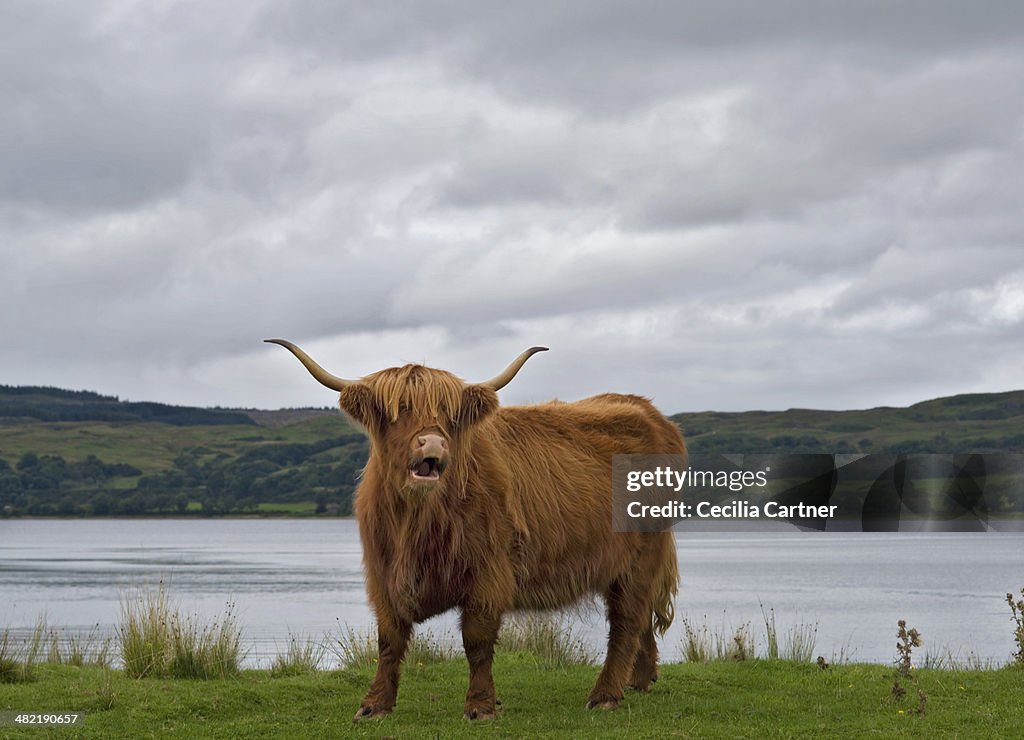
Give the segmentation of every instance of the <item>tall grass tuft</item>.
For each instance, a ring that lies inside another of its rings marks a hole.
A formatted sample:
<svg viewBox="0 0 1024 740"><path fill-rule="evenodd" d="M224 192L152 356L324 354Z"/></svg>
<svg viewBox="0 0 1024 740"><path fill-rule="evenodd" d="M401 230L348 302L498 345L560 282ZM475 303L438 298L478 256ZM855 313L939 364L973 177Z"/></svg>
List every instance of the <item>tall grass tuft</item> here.
<svg viewBox="0 0 1024 740"><path fill-rule="evenodd" d="M697 662L704 663L719 660L741 661L756 658L755 640L750 624L746 623L732 630L728 630L724 624L718 632L708 627L706 615L703 622L698 628L689 618L683 617L684 634L681 645L682 656L688 662Z"/></svg>
<svg viewBox="0 0 1024 740"><path fill-rule="evenodd" d="M86 665L104 668L110 667L113 644L113 637L102 637L98 623L86 635L74 634L63 635L56 629L50 629L48 635L48 649L47 662L55 664L66 664L81 667Z"/></svg>
<svg viewBox="0 0 1024 740"><path fill-rule="evenodd" d="M378 647L374 627L367 630L356 630L347 625L342 627L339 623L339 636L328 647L342 668L374 666L378 660ZM403 661L406 666L415 666L446 661L455 657L458 651L452 641L439 639L429 631L421 635L415 635L410 639Z"/></svg>
<svg viewBox="0 0 1024 740"><path fill-rule="evenodd" d="M178 678L223 678L237 674L242 657L240 632L233 613L234 605L229 603L221 620L210 625L200 624L194 616L181 617L176 611L172 619L172 656L168 669L171 676Z"/></svg>
<svg viewBox="0 0 1024 740"><path fill-rule="evenodd" d="M706 621L698 629L688 617L682 617L684 633L681 646L682 656L686 662L697 663L703 663L710 662L714 655L712 647L714 642Z"/></svg>
<svg viewBox="0 0 1024 740"><path fill-rule="evenodd" d="M121 621L118 630L125 673L132 678L154 677L203 678L224 677L237 674L242 657L240 632L233 611L234 605L229 603L221 621L208 625L199 623L195 617L182 615L178 610L170 607L165 587L161 582L156 590L144 592L134 598L123 598Z"/></svg>
<svg viewBox="0 0 1024 740"><path fill-rule="evenodd" d="M798 662L809 662L813 660L817 637L818 624L801 623L791 626L782 656L783 659Z"/></svg>
<svg viewBox="0 0 1024 740"><path fill-rule="evenodd" d="M770 608L769 612L766 613L763 603L759 602L759 606L761 611L763 620L765 625L767 653L766 657L771 660L780 658L774 608Z"/></svg>
<svg viewBox="0 0 1024 740"><path fill-rule="evenodd" d="M800 623L792 626L787 634L780 639L773 608L766 610L762 603L761 610L765 633L765 654L758 656L756 649L756 640L749 622L734 628L726 627L724 616L722 626L717 629L709 627L706 616L700 625L686 617L682 618L684 632L681 643L681 651L684 661L704 663L721 660L739 661L757 658L771 660L788 660L798 662L809 662L813 660L818 628L817 624Z"/></svg>
<svg viewBox="0 0 1024 740"><path fill-rule="evenodd" d="M328 648L326 640L315 641L311 638L303 638L289 633L288 647L284 653L276 655L272 663L270 671L271 676L275 678L313 674L320 671Z"/></svg>
<svg viewBox="0 0 1024 740"><path fill-rule="evenodd" d="M17 683L25 680L20 655L19 646L13 643L9 630L5 629L0 638L0 683Z"/></svg>
<svg viewBox="0 0 1024 740"><path fill-rule="evenodd" d="M593 665L597 659L583 641L573 634L571 626L565 625L554 615L528 613L524 614L520 613L512 616L503 627L498 640L498 649L505 652L524 652L535 656L544 667L557 668L579 665Z"/></svg>
<svg viewBox="0 0 1024 740"><path fill-rule="evenodd" d="M507 620L499 636L496 650L507 653L518 652L534 655L542 666L553 668L580 665L593 665L595 658L583 641L573 634L571 627L562 624L554 615L518 614ZM375 665L378 659L378 646L374 634L375 630L358 631L348 626L340 627L339 637L331 643L330 648L342 667L363 667ZM411 637L403 662L407 666L413 667L450 660L461 652L452 639L439 638L430 632Z"/></svg>
<svg viewBox="0 0 1024 740"><path fill-rule="evenodd" d="M937 652L930 650L926 651L921 667L925 669L942 670L951 670L985 671L996 670L1000 667L998 662L990 658L982 658L971 651L965 656L959 652L955 652L947 647Z"/></svg>
<svg viewBox="0 0 1024 740"><path fill-rule="evenodd" d="M29 682L35 679L35 669L42 653L46 631L45 619L40 617L28 640L18 643L6 628L0 637L0 683L16 683Z"/></svg>
<svg viewBox="0 0 1024 740"><path fill-rule="evenodd" d="M118 628L123 666L126 674L133 678L166 675L172 649L172 616L165 587L161 581L156 591L146 591L121 599L121 620Z"/></svg>
<svg viewBox="0 0 1024 740"><path fill-rule="evenodd" d="M773 607L766 612L763 604L759 603L765 628L767 653L764 657L770 660L782 659L798 662L809 662L813 660L818 628L818 624L800 623L792 626L785 641L780 645Z"/></svg>
<svg viewBox="0 0 1024 740"><path fill-rule="evenodd" d="M417 634L411 639L404 659L407 666L418 666L446 661L455 657L459 651L452 640L437 637L433 632L429 631L422 634Z"/></svg>
<svg viewBox="0 0 1024 740"><path fill-rule="evenodd" d="M110 666L103 666L103 680L100 686L95 690L96 704L97 708L101 711L108 711L114 707L117 695L114 690L113 675Z"/></svg>
<svg viewBox="0 0 1024 740"><path fill-rule="evenodd" d="M341 668L367 667L372 666L378 661L378 648L376 640L370 635L376 630L358 631L349 626L340 627L339 637L330 644L330 649L338 661Z"/></svg>

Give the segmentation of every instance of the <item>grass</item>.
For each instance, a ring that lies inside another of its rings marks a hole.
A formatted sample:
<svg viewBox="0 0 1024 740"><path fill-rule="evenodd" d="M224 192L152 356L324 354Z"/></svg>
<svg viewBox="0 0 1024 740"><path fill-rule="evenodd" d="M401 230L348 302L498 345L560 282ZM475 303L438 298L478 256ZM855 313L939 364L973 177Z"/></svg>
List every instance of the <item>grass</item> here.
<svg viewBox="0 0 1024 740"><path fill-rule="evenodd" d="M0 636L0 672L6 664L10 678L0 693L0 711L87 712L84 727L60 732L72 737L323 737L327 736L474 737L482 733L499 737L801 737L870 734L891 737L1015 736L1019 730L1020 697L1024 691L1024 668L1014 663L998 669L968 669L956 661L910 669L911 649L920 644L902 624L896 678L891 665L845 663L822 667L810 661L780 658L786 652L813 654L813 632L798 624L781 646L772 611L764 612L767 654L759 659L750 625L716 630L687 623L695 647L708 659L661 666L661 678L649 694L628 691L618 712L588 711L582 707L599 671L573 634L552 618L518 617L509 621L499 640L493 672L502 704L498 720L480 726L461 718L468 668L453 642L427 633L415 637L405 660L398 704L392 716L352 726L351 719L374 674L376 641L366 633L345 627L332 642L294 635L269 670L238 671L238 630L229 606L222 621L203 625L172 607L163 586L125 599L119 634L123 671L109 667L109 644L92 635L77 642L61 638L40 619L33 633L19 642L6 631ZM343 667L332 672L321 669L327 649L334 650ZM0 737L16 737L38 731L5 726Z"/></svg>
<svg viewBox="0 0 1024 740"><path fill-rule="evenodd" d="M46 422L30 419L8 419L0 425L0 454L12 467L25 452L33 452L39 455L59 455L69 461L81 461L92 453L106 462L122 462L136 466L148 474L173 468L175 459L187 449L206 448L211 458L218 454L235 457L263 442L308 443L345 432L348 428L341 414L332 414L286 426L275 427L186 425L178 426L152 422L109 423L97 421L75 422ZM122 486L134 485L135 479L120 480ZM254 435L263 435L263 441L253 441Z"/></svg>
<svg viewBox="0 0 1024 740"><path fill-rule="evenodd" d="M1020 697L1024 691L1024 670L1013 667L992 671L917 671L917 681L929 697L926 715L913 714L917 696L898 701L888 694L893 669L881 665L846 664L823 670L812 664L764 660L664 665L661 678L649 694L628 691L619 711L587 711L583 706L598 669L571 665L557 671L542 670L526 653L498 653L493 671L503 703L497 721L480 726L461 718L468 671L462 659L406 666L395 712L391 716L353 726L350 721L372 677L372 666L275 678L267 671L244 671L234 677L197 682L168 679L131 680L123 671L47 664L38 667L37 680L5 687L0 709L87 712L81 734L62 731L62 736L95 737L160 736L174 738L381 736L403 737L642 737L831 737L841 730L845 736L922 737L1011 737L1019 732ZM39 731L4 727L0 734L11 737L38 736Z"/></svg>
<svg viewBox="0 0 1024 740"><path fill-rule="evenodd" d="M302 502L262 502L258 503L256 509L257 513L266 514L286 514L291 515L310 514L314 514L316 509L316 503L312 501L304 501Z"/></svg>

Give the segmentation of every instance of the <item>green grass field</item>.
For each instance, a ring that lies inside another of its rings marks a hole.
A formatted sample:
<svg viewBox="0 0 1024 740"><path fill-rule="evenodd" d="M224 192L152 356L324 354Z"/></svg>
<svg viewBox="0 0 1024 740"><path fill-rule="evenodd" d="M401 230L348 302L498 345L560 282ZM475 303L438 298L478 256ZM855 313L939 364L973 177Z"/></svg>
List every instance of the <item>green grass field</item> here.
<svg viewBox="0 0 1024 740"><path fill-rule="evenodd" d="M200 448L206 449L208 458L223 453L233 458L256 445L271 443L310 443L351 429L339 413L286 426L268 427L238 426L176 426L158 423L48 422L20 419L0 423L0 449L7 460L13 464L22 454L59 455L70 461L81 461L91 454L100 458L134 465L147 472L171 469L175 460L184 450Z"/></svg>
<svg viewBox="0 0 1024 740"><path fill-rule="evenodd" d="M264 502L257 505L256 511L260 514L288 515L297 516L314 514L316 506L315 502L311 501L306 501L302 502L287 502L283 503L269 502Z"/></svg>
<svg viewBox="0 0 1024 740"><path fill-rule="evenodd" d="M895 668L882 665L835 665L823 670L816 665L764 660L667 665L649 695L629 691L618 711L585 710L584 705L598 668L586 665L545 670L530 653L506 653L496 656L495 678L503 705L495 722L473 723L461 718L467 670L463 659L406 666L395 712L386 718L352 724L351 719L373 674L369 667L272 679L270 671L244 671L235 678L210 680L130 679L122 671L54 665L39 665L36 680L0 687L0 711L45 712L86 711L85 723L81 728L25 729L0 726L0 737L170 737L193 738L285 737L650 737L780 738L785 737L1019 737L1024 727L1024 670L1016 666L990 671L919 670L902 701L891 696ZM927 695L922 714L917 686Z"/></svg>

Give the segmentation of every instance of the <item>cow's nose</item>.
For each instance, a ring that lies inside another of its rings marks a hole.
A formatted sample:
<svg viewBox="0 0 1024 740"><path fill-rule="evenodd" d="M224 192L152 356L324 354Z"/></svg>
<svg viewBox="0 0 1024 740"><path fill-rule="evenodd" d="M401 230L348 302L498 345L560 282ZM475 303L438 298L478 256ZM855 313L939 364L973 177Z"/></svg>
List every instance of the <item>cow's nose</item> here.
<svg viewBox="0 0 1024 740"><path fill-rule="evenodd" d="M430 433L418 435L417 440L418 451L425 457L440 457L448 450L448 442L441 435Z"/></svg>

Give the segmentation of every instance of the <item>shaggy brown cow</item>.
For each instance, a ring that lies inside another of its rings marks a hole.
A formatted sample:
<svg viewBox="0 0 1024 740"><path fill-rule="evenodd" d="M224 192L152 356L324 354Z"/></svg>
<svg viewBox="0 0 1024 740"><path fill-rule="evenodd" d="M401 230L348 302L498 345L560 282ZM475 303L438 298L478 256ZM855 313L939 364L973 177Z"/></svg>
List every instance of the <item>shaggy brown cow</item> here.
<svg viewBox="0 0 1024 740"><path fill-rule="evenodd" d="M612 533L611 462L616 453L686 453L681 433L647 401L639 396L606 394L574 402L500 408L497 393L542 346L525 351L492 381L469 385L448 372L413 364L380 371L353 382L329 374L296 346L284 340L267 340L289 348L320 383L340 392L340 407L368 431L372 450L354 503L363 547L368 596L378 622L379 665L355 718L388 714L396 702L400 665L414 624L453 608L460 609L462 637L471 675L463 713L470 719L494 718L496 702L491 661L503 614L513 609L546 610L570 605L588 595L600 594L606 602L609 631L607 657L586 706L616 708L627 684L644 691L657 678L655 632L663 634L671 623L678 576L673 533Z"/></svg>

